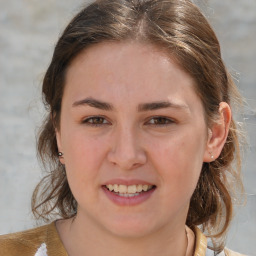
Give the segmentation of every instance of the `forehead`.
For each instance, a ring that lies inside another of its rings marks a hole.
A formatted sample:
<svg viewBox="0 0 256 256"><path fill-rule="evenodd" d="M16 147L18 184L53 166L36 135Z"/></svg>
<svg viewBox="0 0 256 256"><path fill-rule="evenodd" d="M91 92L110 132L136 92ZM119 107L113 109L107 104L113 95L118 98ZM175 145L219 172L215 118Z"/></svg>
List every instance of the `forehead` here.
<svg viewBox="0 0 256 256"><path fill-rule="evenodd" d="M141 43L134 41L126 41L122 42L104 42L97 44L91 46L83 50L71 63L68 69L68 73L72 72L76 69L83 65L92 67L90 69L97 67L97 69L106 67L110 68L116 65L119 68L124 70L124 68L129 66L131 72L133 71L132 67L138 66L143 63L138 71L142 71L143 67L148 68L153 65L158 64L162 64L163 65L168 62L174 62L174 60L162 49L151 44ZM179 68L178 64L176 68Z"/></svg>
<svg viewBox="0 0 256 256"><path fill-rule="evenodd" d="M77 100L81 95L102 98L103 101L114 99L121 98L134 103L137 99L143 101L146 97L149 101L166 100L170 97L178 101L183 101L187 98L196 97L194 89L194 79L182 69L173 59L160 49L152 45L135 42L105 42L90 47L81 52L72 62L67 72L66 81L66 87L64 91L64 97L67 93L73 100Z"/></svg>

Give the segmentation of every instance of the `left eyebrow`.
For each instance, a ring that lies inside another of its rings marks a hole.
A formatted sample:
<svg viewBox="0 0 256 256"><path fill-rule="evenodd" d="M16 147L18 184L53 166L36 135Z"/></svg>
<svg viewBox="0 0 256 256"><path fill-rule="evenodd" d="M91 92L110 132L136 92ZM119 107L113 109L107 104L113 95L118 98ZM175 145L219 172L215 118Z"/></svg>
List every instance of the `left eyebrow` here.
<svg viewBox="0 0 256 256"><path fill-rule="evenodd" d="M186 105L179 104L168 102L170 101L166 101L162 102L162 101L160 102L155 102L149 103L139 104L138 109L139 112L146 111L156 110L160 109L169 108L184 109L188 109L188 106Z"/></svg>

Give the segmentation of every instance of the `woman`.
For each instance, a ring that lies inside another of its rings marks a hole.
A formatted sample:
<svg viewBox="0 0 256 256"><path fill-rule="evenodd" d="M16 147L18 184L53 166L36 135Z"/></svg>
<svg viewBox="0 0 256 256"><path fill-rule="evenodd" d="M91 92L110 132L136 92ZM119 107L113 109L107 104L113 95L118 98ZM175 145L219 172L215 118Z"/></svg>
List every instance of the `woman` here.
<svg viewBox="0 0 256 256"><path fill-rule="evenodd" d="M239 95L222 61L218 40L207 21L195 5L188 0L99 0L86 7L70 22L57 43L52 60L43 81L43 94L46 107L49 112L41 131L38 142L38 150L44 164L50 166L51 173L41 181L34 193L32 204L34 215L49 220L55 213L62 218L51 224L31 230L2 237L0 241L1 252L5 255L139 255L241 255L224 248L224 239L232 217L232 204L230 182L241 187L238 135L231 111L231 99L236 103L239 99ZM212 240L207 246L206 235Z"/></svg>

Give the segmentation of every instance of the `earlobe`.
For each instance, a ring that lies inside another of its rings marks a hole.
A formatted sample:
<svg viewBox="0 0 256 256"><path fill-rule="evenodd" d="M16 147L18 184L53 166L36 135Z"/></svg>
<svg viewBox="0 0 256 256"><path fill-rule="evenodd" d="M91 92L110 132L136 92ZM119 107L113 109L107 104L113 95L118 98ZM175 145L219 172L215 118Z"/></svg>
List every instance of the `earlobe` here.
<svg viewBox="0 0 256 256"><path fill-rule="evenodd" d="M226 102L221 102L219 105L219 119L215 122L213 124L209 129L207 143L205 152L204 157L204 162L211 162L218 158L226 141L228 135L230 123L231 121L231 110L229 106Z"/></svg>
<svg viewBox="0 0 256 256"><path fill-rule="evenodd" d="M60 131L57 124L56 123L56 113L55 111L52 115L51 113L51 120L54 128L56 140L58 150L58 154L59 160L63 165L65 163L62 148L61 140L61 136Z"/></svg>
<svg viewBox="0 0 256 256"><path fill-rule="evenodd" d="M56 138L58 150L59 161L63 164L65 164L64 154L62 150L61 137L60 131L57 129L55 129Z"/></svg>

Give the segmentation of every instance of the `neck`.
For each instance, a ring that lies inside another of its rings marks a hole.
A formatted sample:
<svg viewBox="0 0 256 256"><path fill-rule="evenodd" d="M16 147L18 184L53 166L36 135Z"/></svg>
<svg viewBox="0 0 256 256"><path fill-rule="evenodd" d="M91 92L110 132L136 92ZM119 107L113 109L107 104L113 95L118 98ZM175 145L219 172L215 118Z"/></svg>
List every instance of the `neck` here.
<svg viewBox="0 0 256 256"><path fill-rule="evenodd" d="M153 256L157 255L162 256L170 255L183 256L189 256L192 254L187 254L187 237L184 223L182 227L174 225L170 228L164 228L148 235L133 237L120 237L98 227L89 221L85 221L84 218L79 218L78 216L74 219L60 221L57 224L58 231L67 251L69 256L75 256L79 255L88 256L101 256L105 255L120 256L118 255L127 256Z"/></svg>

